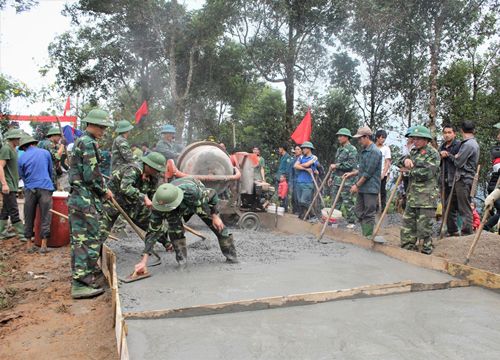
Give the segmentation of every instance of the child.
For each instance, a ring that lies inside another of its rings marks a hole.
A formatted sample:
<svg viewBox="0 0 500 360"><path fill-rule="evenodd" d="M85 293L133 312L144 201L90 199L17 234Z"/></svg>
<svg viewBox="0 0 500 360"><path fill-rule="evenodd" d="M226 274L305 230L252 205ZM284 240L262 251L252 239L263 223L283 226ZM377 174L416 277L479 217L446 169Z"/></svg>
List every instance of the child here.
<svg viewBox="0 0 500 360"><path fill-rule="evenodd" d="M471 206L472 211L473 215L473 222L472 220L473 230L476 231L479 227L481 222L480 217L476 209L476 205L475 202L471 202L470 206Z"/></svg>
<svg viewBox="0 0 500 360"><path fill-rule="evenodd" d="M283 207L285 212L287 212L288 208L288 185L286 177L283 173L282 175L281 173L278 188L278 196L280 200L280 206Z"/></svg>

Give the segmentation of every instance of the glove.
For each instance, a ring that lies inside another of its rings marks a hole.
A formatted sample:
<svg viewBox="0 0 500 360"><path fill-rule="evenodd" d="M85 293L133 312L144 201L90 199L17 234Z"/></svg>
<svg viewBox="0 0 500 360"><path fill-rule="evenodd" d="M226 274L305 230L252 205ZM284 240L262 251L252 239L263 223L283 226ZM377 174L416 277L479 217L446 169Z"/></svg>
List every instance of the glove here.
<svg viewBox="0 0 500 360"><path fill-rule="evenodd" d="M496 188L493 192L488 195L485 200L485 207L488 208L493 208L495 201L499 199L500 197L500 188Z"/></svg>

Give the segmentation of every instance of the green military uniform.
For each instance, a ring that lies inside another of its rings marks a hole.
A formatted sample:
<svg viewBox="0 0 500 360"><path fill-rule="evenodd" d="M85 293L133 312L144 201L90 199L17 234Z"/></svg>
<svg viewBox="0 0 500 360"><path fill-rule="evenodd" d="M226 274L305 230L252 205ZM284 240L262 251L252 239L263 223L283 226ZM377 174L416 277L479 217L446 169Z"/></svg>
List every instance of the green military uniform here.
<svg viewBox="0 0 500 360"><path fill-rule="evenodd" d="M177 179L168 184L164 184L159 187L153 198L153 205L154 209L152 213L145 241L145 253L150 253L155 243L160 239L163 234L162 228L164 219L168 221L168 229L167 234L174 247L176 254L176 258L179 263L185 263L187 255L186 242L183 225L183 220L186 222L195 214L199 216L204 223L214 232L218 239L220 248L224 256L231 262L237 261L236 252L233 241L233 237L225 226L222 231L217 230L212 224L212 220L211 216L219 213L218 204L219 200L216 191L210 188L206 188L201 182L193 178L188 177ZM165 192L167 200L163 200Z"/></svg>
<svg viewBox="0 0 500 360"><path fill-rule="evenodd" d="M342 177L345 173L353 171L357 168L357 161L358 153L356 148L352 144L348 143L343 146L339 146L336 152L335 159L336 169L332 175L333 181L331 192L332 199L334 200L340 188ZM344 217L350 224L354 224L356 221L356 216L354 210L354 200L350 190L351 187L356 181L355 177L351 177L346 180L342 190L335 209L340 210L342 205L344 206ZM338 131L337 135L342 135L350 137L350 131L346 128L347 132Z"/></svg>
<svg viewBox="0 0 500 360"><path fill-rule="evenodd" d="M122 168L124 166L136 162L137 160L133 154L127 139L121 135L119 135L113 140L111 159L111 171L113 172Z"/></svg>
<svg viewBox="0 0 500 360"><path fill-rule="evenodd" d="M142 163L127 165L118 170L113 171L111 179L108 184L109 188L113 193L117 202L136 224L142 229L147 231L151 214L151 210L144 205L144 197L152 199L159 182L159 178L152 176L144 177L144 166ZM118 210L109 202L103 203L103 215L101 221L101 233L103 243L107 238L110 231L120 214ZM157 167L160 164L163 168L157 171L164 171L165 159L160 153L151 153L146 157L142 157L140 161L148 161L148 165ZM158 240L166 247L168 246L168 241L164 236ZM151 159L155 160L155 157L161 159L157 160L157 164L151 163Z"/></svg>
<svg viewBox="0 0 500 360"><path fill-rule="evenodd" d="M102 212L102 199L108 190L100 171L99 166L101 159L97 146L96 138L86 130L83 135L75 141L69 169L69 182L71 186L71 192L68 202L71 246L72 288L72 296L76 298L94 296L103 292L101 288L92 293L91 288L97 288L96 279L102 274L97 263L100 255L102 244L100 232L100 220ZM107 120L108 114L104 111L94 108L83 121L103 126L109 126L112 124Z"/></svg>
<svg viewBox="0 0 500 360"><path fill-rule="evenodd" d="M44 139L38 143L38 147L47 150L51 155L53 167L52 175L52 179L55 189L58 189L57 183L58 181L58 176L62 175L61 164L61 158L58 153L58 148L55 143L48 138L53 135L61 135L59 129L55 128L51 128L47 134L47 138Z"/></svg>
<svg viewBox="0 0 500 360"><path fill-rule="evenodd" d="M407 202L403 218L403 225L400 232L401 247L410 250L417 250L417 240L423 240L423 245L422 252L428 254L432 252L433 246L432 242L433 222L438 199L439 191L438 181L440 161L440 156L436 149L428 144L420 149L413 148L409 155L400 161L399 166L403 167L405 158L413 161L414 167L408 172L409 178L409 185L407 195ZM421 137L433 140L429 130L422 126L416 126L409 137Z"/></svg>

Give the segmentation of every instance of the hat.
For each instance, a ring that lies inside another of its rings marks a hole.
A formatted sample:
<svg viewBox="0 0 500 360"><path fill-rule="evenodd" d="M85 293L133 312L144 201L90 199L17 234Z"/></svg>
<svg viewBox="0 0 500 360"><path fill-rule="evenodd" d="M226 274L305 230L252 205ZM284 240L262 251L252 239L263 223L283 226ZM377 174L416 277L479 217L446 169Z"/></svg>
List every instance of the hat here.
<svg viewBox="0 0 500 360"><path fill-rule="evenodd" d="M174 126L170 124L167 124L163 126L161 131L162 135L164 133L171 133L175 134L176 132L176 130Z"/></svg>
<svg viewBox="0 0 500 360"><path fill-rule="evenodd" d="M92 110L91 110L88 114L82 121L87 123L88 124L94 124L96 125L109 127L113 126L113 122L109 120L109 114L105 111L97 108Z"/></svg>
<svg viewBox="0 0 500 360"><path fill-rule="evenodd" d="M11 129L6 132L4 136L7 140L15 139L19 139L28 134L26 134L20 129L14 128L16 129Z"/></svg>
<svg viewBox="0 0 500 360"><path fill-rule="evenodd" d="M47 133L46 137L52 136L53 135L57 135L61 136L61 132L59 128L53 127L52 128L51 127Z"/></svg>
<svg viewBox="0 0 500 360"><path fill-rule="evenodd" d="M308 141L304 142L303 145L302 143L300 147L302 148L306 148L315 149L312 143Z"/></svg>
<svg viewBox="0 0 500 360"><path fill-rule="evenodd" d="M348 136L346 137L352 138L352 135L350 130L346 128L341 128L341 130L340 128L336 134L337 135Z"/></svg>
<svg viewBox="0 0 500 360"><path fill-rule="evenodd" d="M30 136L22 136L24 137L20 138L19 148L22 149L28 145L33 143L37 143L39 142L32 137Z"/></svg>
<svg viewBox="0 0 500 360"><path fill-rule="evenodd" d="M413 130L414 130L415 126L412 126L408 128L406 133L405 136L405 137L409 137Z"/></svg>
<svg viewBox="0 0 500 360"><path fill-rule="evenodd" d="M414 137L423 138L431 140L433 139L431 133L429 129L424 126L420 126L422 125L418 126L415 126L411 133L410 132L409 137Z"/></svg>
<svg viewBox="0 0 500 360"><path fill-rule="evenodd" d="M120 121L119 121L116 127L115 131L120 134L123 133L127 132L133 129L133 125L128 121L126 120L122 120Z"/></svg>
<svg viewBox="0 0 500 360"><path fill-rule="evenodd" d="M357 133L352 137L356 138L359 138L363 136L372 136L373 134L372 130L367 126L363 126L365 127L360 127L357 131Z"/></svg>
<svg viewBox="0 0 500 360"><path fill-rule="evenodd" d="M169 212L175 209L179 206L183 199L184 193L181 189L176 186L169 183L167 183L159 186L154 195L152 200L154 209L163 212Z"/></svg>
<svg viewBox="0 0 500 360"><path fill-rule="evenodd" d="M164 172L165 170L165 165L166 161L165 157L161 154L157 152L152 152L147 155L148 156L143 156L141 157L141 161L157 171Z"/></svg>

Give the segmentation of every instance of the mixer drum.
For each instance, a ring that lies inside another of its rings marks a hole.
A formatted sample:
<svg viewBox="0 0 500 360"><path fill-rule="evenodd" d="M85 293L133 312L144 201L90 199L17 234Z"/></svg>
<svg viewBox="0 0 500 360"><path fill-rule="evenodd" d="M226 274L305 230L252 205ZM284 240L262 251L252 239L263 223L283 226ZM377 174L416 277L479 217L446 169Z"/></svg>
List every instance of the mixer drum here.
<svg viewBox="0 0 500 360"><path fill-rule="evenodd" d="M177 160L177 168L183 173L191 175L233 175L233 167L229 156L218 144L208 141L192 143L184 149ZM219 195L226 190L229 185L228 182L219 181L215 182L207 181L203 181L204 185L216 190Z"/></svg>

